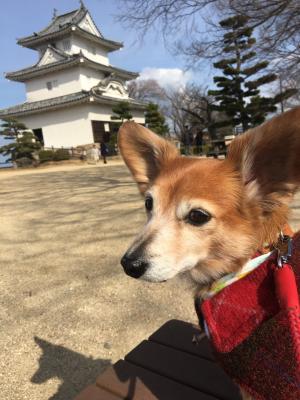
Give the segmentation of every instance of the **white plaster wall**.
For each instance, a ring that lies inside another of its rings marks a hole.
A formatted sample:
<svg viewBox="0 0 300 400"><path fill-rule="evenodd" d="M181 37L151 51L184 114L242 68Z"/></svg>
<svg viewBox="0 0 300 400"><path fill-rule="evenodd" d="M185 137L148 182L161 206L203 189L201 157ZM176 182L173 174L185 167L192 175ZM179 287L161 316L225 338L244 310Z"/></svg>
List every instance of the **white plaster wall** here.
<svg viewBox="0 0 300 400"><path fill-rule="evenodd" d="M71 52L73 53L71 54L78 54L81 50L85 57L86 57L92 60L105 65L109 65L108 52L99 45L87 39L82 38L77 36L73 36ZM96 55L91 52L91 47L94 47L96 51Z"/></svg>
<svg viewBox="0 0 300 400"><path fill-rule="evenodd" d="M82 90L89 90L93 87L97 85L104 77L104 73L95 70L90 68L85 67L81 67L80 70L80 76L81 86Z"/></svg>
<svg viewBox="0 0 300 400"><path fill-rule="evenodd" d="M47 45L42 45L44 46L38 47L37 48L38 54L37 52L38 57L37 61L41 58L47 48Z"/></svg>
<svg viewBox="0 0 300 400"><path fill-rule="evenodd" d="M42 128L45 147L53 147L57 148L64 147L68 148L80 145L94 143L91 120L99 121L112 122L111 117L112 112L110 106L89 103L59 110L26 116L17 118L22 122L30 129L35 129ZM145 122L143 111L137 110L133 110L132 112L134 120L138 123L144 124Z"/></svg>
<svg viewBox="0 0 300 400"><path fill-rule="evenodd" d="M87 13L84 19L79 23L79 27L84 30L97 36L101 36L101 34L100 32L94 23L89 13Z"/></svg>
<svg viewBox="0 0 300 400"><path fill-rule="evenodd" d="M91 120L116 122L111 120L112 111L112 107L107 105L93 104L92 103L89 107L89 111L88 118ZM144 124L145 122L144 112L141 110L132 110L133 120L138 123Z"/></svg>
<svg viewBox="0 0 300 400"><path fill-rule="evenodd" d="M133 119L134 121L141 124L145 124L145 118L144 111L140 110L134 110L132 111Z"/></svg>
<svg viewBox="0 0 300 400"><path fill-rule="evenodd" d="M63 57L59 54L58 54L51 48L47 48L47 49L45 52L37 65L40 66L46 65L63 60Z"/></svg>
<svg viewBox="0 0 300 400"><path fill-rule="evenodd" d="M67 54L73 54L72 52L72 48L74 40L74 38L71 34L70 36L65 37L62 39L56 41L55 44L56 48L66 53ZM65 50L63 43L65 40L69 40L70 42L70 48L67 50Z"/></svg>
<svg viewBox="0 0 300 400"><path fill-rule="evenodd" d="M58 40L56 39L48 43L54 45L54 47L66 53L67 54L73 54L72 51L72 47L74 40L74 39L73 35L70 35ZM37 50L39 51L39 57L41 57L44 53L47 48L47 44L43 44L42 46L38 47L37 46ZM70 42L70 48L66 50L64 47L63 43L65 40L69 40ZM78 53L78 51L75 52Z"/></svg>
<svg viewBox="0 0 300 400"><path fill-rule="evenodd" d="M37 77L25 83L26 89L27 101L37 101L64 95L77 92L82 90L82 83L80 79L80 67L76 67L71 69L59 71L54 73L46 74L41 77ZM54 81L55 79L57 82L57 87L53 87L53 90L48 90L46 84L49 81Z"/></svg>
<svg viewBox="0 0 300 400"><path fill-rule="evenodd" d="M93 143L93 136L91 123L88 117L89 105L80 105L70 108L26 116L26 117L17 118L22 122L30 129L35 129L42 128L45 147L53 147L57 148L64 147L74 147L79 145Z"/></svg>

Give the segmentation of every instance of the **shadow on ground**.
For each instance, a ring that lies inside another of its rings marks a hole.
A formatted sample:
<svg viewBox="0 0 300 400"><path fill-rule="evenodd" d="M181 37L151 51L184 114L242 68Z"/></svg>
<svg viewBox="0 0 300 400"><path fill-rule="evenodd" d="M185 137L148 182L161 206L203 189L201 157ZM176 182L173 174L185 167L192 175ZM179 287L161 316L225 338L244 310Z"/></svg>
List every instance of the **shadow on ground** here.
<svg viewBox="0 0 300 400"><path fill-rule="evenodd" d="M39 367L38 369L31 378L31 382L35 384L42 384L53 378L58 378L61 382L60 386L55 394L48 399L50 400L65 400L73 398L90 383L94 383L98 375L107 367L112 363L107 359L94 359L92 358L71 350L63 346L57 345L35 336L34 340L42 352L39 362Z"/></svg>

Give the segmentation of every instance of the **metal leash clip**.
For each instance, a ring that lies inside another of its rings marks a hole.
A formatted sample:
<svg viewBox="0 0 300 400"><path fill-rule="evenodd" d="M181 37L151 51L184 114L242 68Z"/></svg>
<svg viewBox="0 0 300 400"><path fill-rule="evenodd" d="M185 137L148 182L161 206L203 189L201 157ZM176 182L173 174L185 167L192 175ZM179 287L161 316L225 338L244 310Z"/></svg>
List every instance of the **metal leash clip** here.
<svg viewBox="0 0 300 400"><path fill-rule="evenodd" d="M277 243L274 247L276 248L277 252L277 264L279 268L282 268L288 261L288 260L292 255L292 250L293 242L291 237L287 235L284 235L281 231L279 239Z"/></svg>

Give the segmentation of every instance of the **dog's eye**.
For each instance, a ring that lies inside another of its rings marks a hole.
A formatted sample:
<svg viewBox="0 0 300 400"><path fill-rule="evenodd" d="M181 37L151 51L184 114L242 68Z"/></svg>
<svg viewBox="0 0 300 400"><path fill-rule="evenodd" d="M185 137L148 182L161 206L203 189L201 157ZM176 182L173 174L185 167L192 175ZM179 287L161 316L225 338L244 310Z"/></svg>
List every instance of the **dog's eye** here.
<svg viewBox="0 0 300 400"><path fill-rule="evenodd" d="M190 224L198 226L202 225L206 223L211 219L211 215L207 212L201 209L194 209L190 211L188 215L187 220Z"/></svg>
<svg viewBox="0 0 300 400"><path fill-rule="evenodd" d="M151 211L153 207L153 201L152 197L147 197L145 200L145 207L147 211Z"/></svg>

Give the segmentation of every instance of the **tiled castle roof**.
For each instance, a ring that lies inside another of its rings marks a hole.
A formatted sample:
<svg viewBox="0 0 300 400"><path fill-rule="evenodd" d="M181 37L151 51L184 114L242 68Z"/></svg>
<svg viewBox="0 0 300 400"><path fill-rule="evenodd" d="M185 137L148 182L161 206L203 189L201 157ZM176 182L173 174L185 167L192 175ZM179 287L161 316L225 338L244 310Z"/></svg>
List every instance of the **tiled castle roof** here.
<svg viewBox="0 0 300 400"><path fill-rule="evenodd" d="M36 34L40 36L59 31L59 30L67 25L72 24L76 25L83 19L86 14L87 10L82 7L78 9L58 16L54 17L49 25L45 28Z"/></svg>
<svg viewBox="0 0 300 400"><path fill-rule="evenodd" d="M88 97L88 92L79 92L66 95L34 102L27 102L14 106L4 109L0 110L0 118L3 117L13 115L22 115L38 111L42 109L48 109L52 107L64 105L66 103L76 103Z"/></svg>
<svg viewBox="0 0 300 400"><path fill-rule="evenodd" d="M44 75L48 72L52 72L63 69L72 67L80 63L85 64L90 67L101 71L105 73L110 73L114 72L117 75L126 80L135 79L138 75L137 73L128 71L108 65L101 64L91 60L87 58L81 53L74 55L68 55L60 51L58 52L64 55L64 59L44 65L38 66L38 63L34 65L17 71L11 72L6 73L6 78L11 80L23 82L35 76Z"/></svg>
<svg viewBox="0 0 300 400"><path fill-rule="evenodd" d="M0 118L15 117L31 114L38 113L43 111L54 110L63 107L70 106L83 103L94 102L104 104L110 104L112 105L118 103L121 99L105 96L97 95L92 91L83 91L39 101L31 102L26 102L15 106L0 110ZM135 101L131 99L125 99L136 109L145 109L145 104L140 102Z"/></svg>
<svg viewBox="0 0 300 400"><path fill-rule="evenodd" d="M18 39L17 43L25 47L34 48L36 46L55 38L65 35L72 31L75 32L72 28L76 27L76 33L89 38L91 40L96 41L111 50L115 50L124 47L122 43L106 39L97 28L100 36L97 36L80 28L79 23L81 22L88 12L82 3L80 8L76 10L57 16L53 17L51 23L45 28L39 32L35 32L31 35Z"/></svg>

